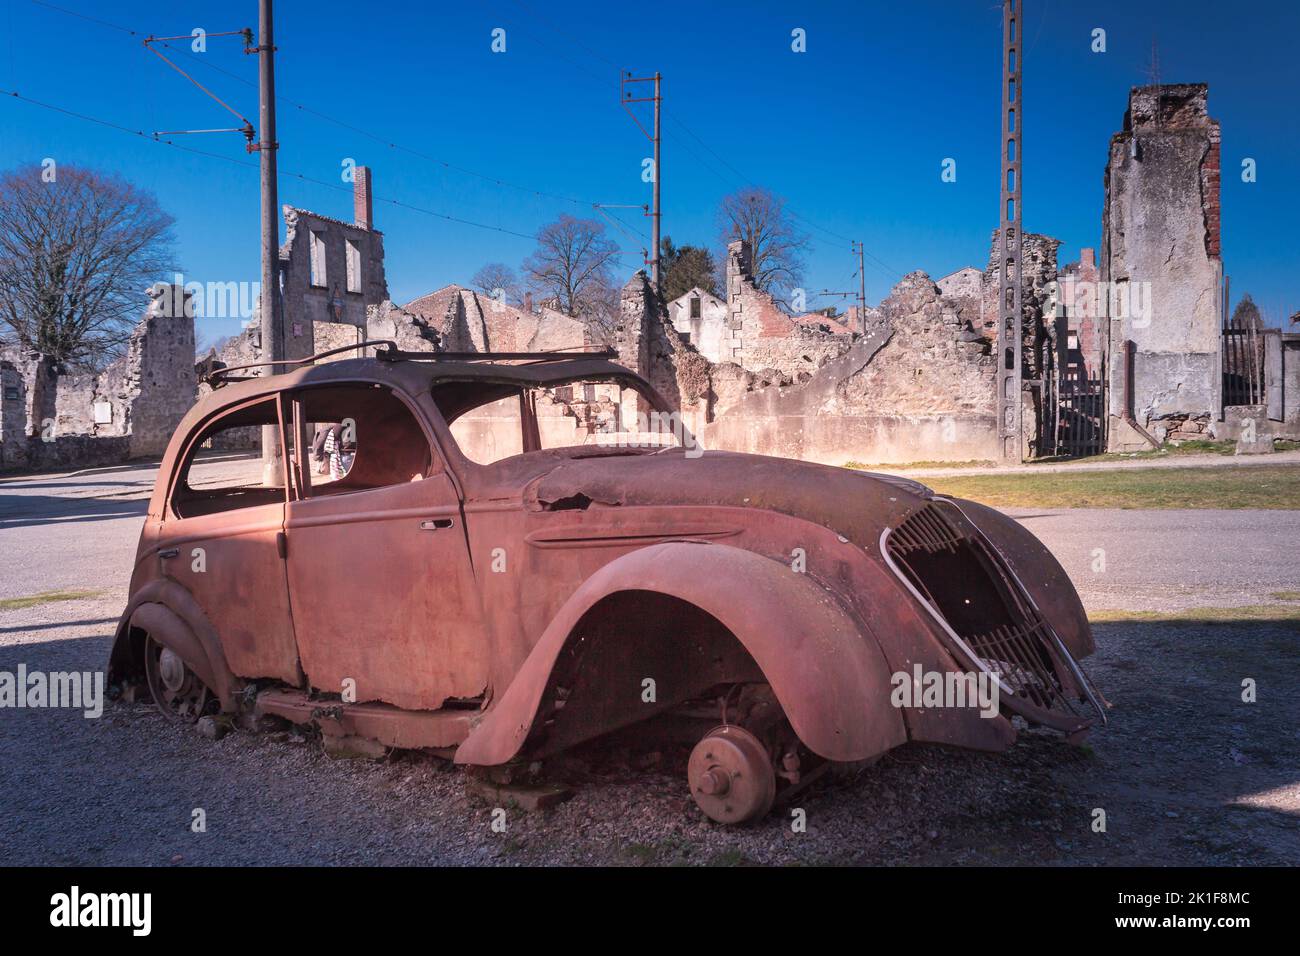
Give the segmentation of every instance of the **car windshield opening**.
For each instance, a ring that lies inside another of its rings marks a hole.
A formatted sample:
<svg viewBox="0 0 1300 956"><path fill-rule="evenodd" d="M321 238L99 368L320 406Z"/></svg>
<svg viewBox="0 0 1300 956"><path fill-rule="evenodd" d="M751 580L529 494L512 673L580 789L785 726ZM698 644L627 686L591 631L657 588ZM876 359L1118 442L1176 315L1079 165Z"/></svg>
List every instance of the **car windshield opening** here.
<svg viewBox="0 0 1300 956"><path fill-rule="evenodd" d="M545 385L515 382L447 381L436 384L432 393L461 452L474 463L489 464L532 451L576 448L599 454L642 454L670 448L693 447L694 439L683 426L679 414L658 408L651 394L620 378L576 378Z"/></svg>

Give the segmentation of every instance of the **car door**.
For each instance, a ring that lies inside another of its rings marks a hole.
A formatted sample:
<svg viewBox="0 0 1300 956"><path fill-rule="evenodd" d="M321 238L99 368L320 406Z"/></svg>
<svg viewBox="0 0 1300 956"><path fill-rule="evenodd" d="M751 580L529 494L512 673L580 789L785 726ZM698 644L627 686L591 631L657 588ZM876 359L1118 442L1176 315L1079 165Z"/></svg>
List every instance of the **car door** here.
<svg viewBox="0 0 1300 956"><path fill-rule="evenodd" d="M231 406L199 426L190 437L172 481L157 549L164 575L180 583L192 596L218 634L230 669L240 677L279 679L296 685L301 682L282 545L287 490L282 480L264 486L261 441L263 427L281 428L278 397L272 396Z"/></svg>
<svg viewBox="0 0 1300 956"><path fill-rule="evenodd" d="M285 525L289 587L303 668L312 687L359 702L380 701L410 709L438 709L447 699L474 699L486 692L489 659L458 493L422 416L398 393L380 384L356 382L301 389L293 396L299 454L295 461L298 489L288 505ZM315 459L308 448L323 449L324 459Z"/></svg>

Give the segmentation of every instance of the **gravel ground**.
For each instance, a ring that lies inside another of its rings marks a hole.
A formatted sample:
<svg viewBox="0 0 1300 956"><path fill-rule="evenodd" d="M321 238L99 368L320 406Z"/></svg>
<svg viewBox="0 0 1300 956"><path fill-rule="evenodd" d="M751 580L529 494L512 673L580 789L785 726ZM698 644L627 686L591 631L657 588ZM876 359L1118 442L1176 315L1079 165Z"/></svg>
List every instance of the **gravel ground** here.
<svg viewBox="0 0 1300 956"><path fill-rule="evenodd" d="M1006 754L980 754L909 744L850 781L819 782L793 801L807 816L807 833L792 832L788 806L753 827L725 828L705 820L685 792L683 752L668 750L648 771L628 768L651 762L643 747L627 753L589 753L586 767L571 761L566 772L578 781L573 798L550 811L532 814L507 806L505 833L492 830L493 807L467 794L465 773L424 755L395 754L379 762L329 759L315 740L291 733L256 735L239 731L215 743L165 721L149 705L112 703L99 720L57 710L0 710L0 864L670 864L809 863L924 864L1300 864L1300 629L1293 623L1216 624L1145 622L1097 625L1098 654L1085 663L1115 708L1086 748L1072 748L1053 736L1031 731ZM0 612L0 670L100 670L121 603L143 503L109 497L82 478L0 485L0 598L59 588L92 589L91 597ZM1149 539L1175 573L1180 559L1196 558L1184 577L1228 576L1226 565L1245 565L1257 582L1229 584L1249 596L1295 579L1293 552L1277 545L1263 565L1214 557L1269 529L1253 529L1251 513L1191 512L1182 523L1204 521L1205 550L1167 533ZM1094 606L1143 608L1146 587L1137 540L1112 537L1104 512L1023 519L1056 550L1079 535L1071 520L1095 526L1121 552ZM1248 676L1258 681L1258 703L1241 702L1241 681ZM144 482L145 474L131 473L109 495ZM190 831L195 808L206 814L206 833ZM1106 813L1106 832L1091 829L1097 808ZM1296 513L1271 512L1268 521L1292 521ZM1115 530L1145 514L1125 511ZM1069 567L1088 553L1061 554Z"/></svg>
<svg viewBox="0 0 1300 956"><path fill-rule="evenodd" d="M1300 864L1300 773L1300 630L1290 625L1101 624L1091 671L1114 705L1110 726L1094 734L1090 747L1074 748L1045 733L1029 732L1006 754L981 754L916 745L900 748L850 782L820 782L796 797L794 805L807 812L807 833L792 832L790 807L749 828L724 828L705 819L685 793L683 752L668 752L657 769L630 771L644 753L595 755L571 801L537 814L506 807L506 832L492 831L492 807L467 794L465 773L429 756L397 753L382 761L334 760L324 755L317 741L291 733L259 735L239 731L215 743L167 722L147 704L111 704L98 721L65 711L0 711L0 785L7 797L0 815L0 862L11 864L743 864ZM0 648L0 667L91 668L103 661L107 639L50 640L39 636ZM1249 675L1259 680L1259 702L1241 703L1240 680ZM189 829L195 807L206 812L206 833ZM1091 830L1096 807L1106 811L1106 833Z"/></svg>

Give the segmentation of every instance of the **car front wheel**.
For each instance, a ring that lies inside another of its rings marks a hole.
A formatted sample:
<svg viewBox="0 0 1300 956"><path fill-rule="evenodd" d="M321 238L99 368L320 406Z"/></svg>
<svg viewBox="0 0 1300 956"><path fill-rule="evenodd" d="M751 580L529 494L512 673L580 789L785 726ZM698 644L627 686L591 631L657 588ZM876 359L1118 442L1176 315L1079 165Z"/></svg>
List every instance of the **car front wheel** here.
<svg viewBox="0 0 1300 956"><path fill-rule="evenodd" d="M212 700L209 690L178 654L148 636L145 647L145 666L147 683L152 697L162 713L170 720L181 723L194 723L207 711Z"/></svg>

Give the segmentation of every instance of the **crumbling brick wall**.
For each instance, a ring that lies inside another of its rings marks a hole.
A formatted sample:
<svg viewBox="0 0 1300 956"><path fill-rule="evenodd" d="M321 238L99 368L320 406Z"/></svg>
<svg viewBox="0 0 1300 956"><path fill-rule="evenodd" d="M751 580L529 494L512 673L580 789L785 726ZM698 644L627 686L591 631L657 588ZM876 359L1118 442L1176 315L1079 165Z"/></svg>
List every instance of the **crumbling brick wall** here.
<svg viewBox="0 0 1300 956"><path fill-rule="evenodd" d="M1096 262L1095 249L1082 248L1078 262L1068 264L1059 271L1057 299L1076 343L1069 358L1077 367L1082 378L1092 379L1100 377L1103 367L1104 333L1101 304L1098 299L1100 274Z"/></svg>
<svg viewBox="0 0 1300 956"><path fill-rule="evenodd" d="M851 336L818 328L820 316L807 316L803 322L781 310L771 296L758 289L752 276L751 251L744 240L735 240L728 245L726 272L727 336L721 342L721 357L753 372L775 369L792 381L805 380L828 360L844 353L852 343Z"/></svg>

